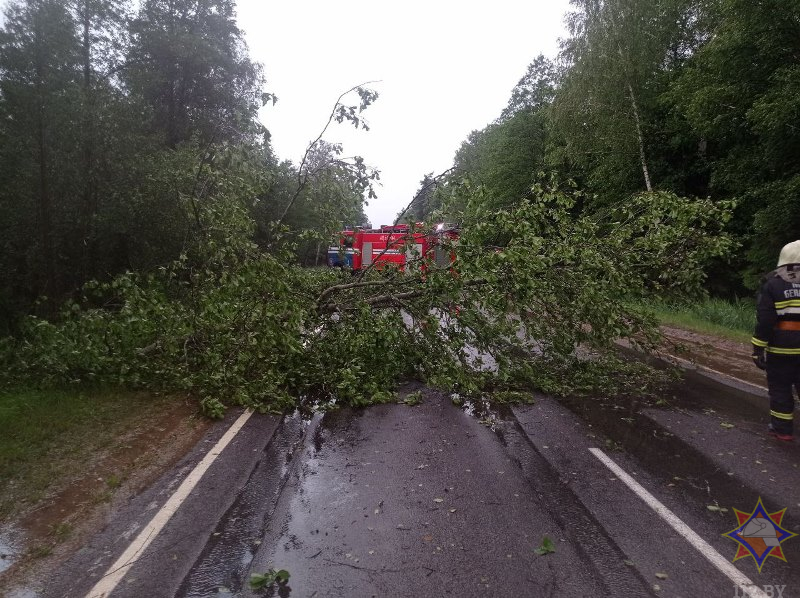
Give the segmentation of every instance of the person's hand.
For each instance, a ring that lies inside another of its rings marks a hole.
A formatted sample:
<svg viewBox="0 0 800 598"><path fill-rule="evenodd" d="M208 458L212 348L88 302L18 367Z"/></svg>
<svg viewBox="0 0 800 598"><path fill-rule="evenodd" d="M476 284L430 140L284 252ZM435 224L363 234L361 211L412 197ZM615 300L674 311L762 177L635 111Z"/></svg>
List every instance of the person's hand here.
<svg viewBox="0 0 800 598"><path fill-rule="evenodd" d="M764 347L754 347L752 357L754 363L759 369L764 370L766 369L766 355Z"/></svg>

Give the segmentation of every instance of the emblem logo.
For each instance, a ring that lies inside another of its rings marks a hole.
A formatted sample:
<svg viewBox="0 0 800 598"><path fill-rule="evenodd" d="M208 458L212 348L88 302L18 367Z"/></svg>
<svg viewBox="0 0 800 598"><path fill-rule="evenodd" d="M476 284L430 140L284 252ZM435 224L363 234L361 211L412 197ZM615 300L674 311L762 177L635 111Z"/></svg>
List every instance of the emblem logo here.
<svg viewBox="0 0 800 598"><path fill-rule="evenodd" d="M786 561L781 544L791 538L798 535L782 528L782 521L787 509L768 514L759 496L758 502L752 513L746 513L733 508L739 525L732 530L722 535L730 538L739 544L738 550L733 562L748 556L753 556L760 573L765 562L770 556Z"/></svg>

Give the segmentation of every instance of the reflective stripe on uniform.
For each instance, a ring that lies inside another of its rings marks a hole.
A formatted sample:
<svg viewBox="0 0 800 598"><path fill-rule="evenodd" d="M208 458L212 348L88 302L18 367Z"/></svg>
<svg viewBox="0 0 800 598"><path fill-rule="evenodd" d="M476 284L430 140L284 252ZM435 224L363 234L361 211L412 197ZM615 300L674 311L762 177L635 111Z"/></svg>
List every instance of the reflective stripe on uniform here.
<svg viewBox="0 0 800 598"><path fill-rule="evenodd" d="M772 416L778 419L787 420L793 420L793 414L791 413L784 413L771 410L770 412L771 416Z"/></svg>
<svg viewBox="0 0 800 598"><path fill-rule="evenodd" d="M800 299L790 299L792 300L779 301L774 303L776 309L780 309L792 307L796 307L800 308Z"/></svg>
<svg viewBox="0 0 800 598"><path fill-rule="evenodd" d="M790 300L778 301L774 303L775 308L778 315L800 314L800 299L792 299Z"/></svg>
<svg viewBox="0 0 800 598"><path fill-rule="evenodd" d="M800 348L787 348L767 346L766 350L768 353L784 355L800 355Z"/></svg>
<svg viewBox="0 0 800 598"><path fill-rule="evenodd" d="M752 344L758 347L765 347L769 346L767 341L763 341L755 337L754 336L751 340Z"/></svg>

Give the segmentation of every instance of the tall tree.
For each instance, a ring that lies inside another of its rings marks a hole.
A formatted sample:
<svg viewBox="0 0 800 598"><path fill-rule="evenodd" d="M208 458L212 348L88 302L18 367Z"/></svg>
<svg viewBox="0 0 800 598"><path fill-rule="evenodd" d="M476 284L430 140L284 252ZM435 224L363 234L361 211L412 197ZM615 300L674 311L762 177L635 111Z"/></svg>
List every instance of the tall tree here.
<svg viewBox="0 0 800 598"><path fill-rule="evenodd" d="M542 110L522 110L491 124L481 131L473 131L457 152L454 161L454 170L451 179L467 179L472 186L480 186L487 203L496 207L509 207L528 193L539 172L544 166L547 132L546 112ZM464 206L466 198L455 201ZM458 194L458 189L454 186L453 191ZM473 192L464 189L467 195Z"/></svg>
<svg viewBox="0 0 800 598"><path fill-rule="evenodd" d="M672 86L670 98L680 112L704 139L712 173L711 192L715 197L736 197L740 199L735 231L747 241L750 265L749 282L755 286L761 273L774 267L775 257L782 245L797 238L800 227L800 121L800 2L721 0L718 5L714 34L689 63Z"/></svg>
<svg viewBox="0 0 800 598"><path fill-rule="evenodd" d="M657 0L653 2L634 0L571 0L576 9L568 20L571 36L563 45L561 58L568 66L556 100L553 113L556 127L562 140L561 155L584 172L591 187L610 198L643 189L651 190L655 184L652 177L649 151L655 144L648 138L654 127L653 116L660 75L685 36L684 27L692 10L692 0Z"/></svg>
<svg viewBox="0 0 800 598"><path fill-rule="evenodd" d="M267 146L263 130L253 117L262 100L260 70L249 59L234 20L233 2L148 2L133 28L126 0L12 0L0 32L0 219L2 226L0 262L0 326L28 309L41 294L58 301L90 278L105 278L128 268L150 268L177 257L192 222L186 216L199 199L229 198L236 170L240 180L252 181L251 173L270 166L262 160L258 169L237 160L235 148L258 151ZM158 95L162 74L173 71L173 120L167 119ZM129 27L138 45L129 46Z"/></svg>
<svg viewBox="0 0 800 598"><path fill-rule="evenodd" d="M274 241L275 225L278 221L300 236L297 246L298 257L305 265L316 265L324 261L324 253L334 233L346 226L362 225L368 220L363 210L364 204L364 175L352 159L342 158L340 145L318 140L309 150L303 162L302 172L288 161L275 166L266 189L254 206L252 212L257 226L256 240L265 249Z"/></svg>
<svg viewBox="0 0 800 598"><path fill-rule="evenodd" d="M82 202L79 245L83 248L80 263L82 279L87 279L97 274L96 256L97 252L98 188L98 158L102 152L102 139L108 134L101 127L108 124L105 117L114 94L113 84L124 64L124 54L126 50L128 6L124 0L74 0L72 8L78 28L81 44L81 101L82 125L80 133L80 140L82 155L81 171L82 185L81 198Z"/></svg>
<svg viewBox="0 0 800 598"><path fill-rule="evenodd" d="M400 215L401 220L412 222L418 222L423 221L430 216L434 209L438 207L435 194L437 185L437 180L432 173L427 173L419 183L419 188L405 213Z"/></svg>
<svg viewBox="0 0 800 598"><path fill-rule="evenodd" d="M555 96L558 75L557 66L549 59L540 53L529 65L525 74L513 89L507 106L501 114L501 120L507 119L522 111L536 111L548 107L552 102Z"/></svg>
<svg viewBox="0 0 800 598"><path fill-rule="evenodd" d="M21 294L57 296L62 288L58 254L59 229L63 229L70 217L66 199L74 187L74 152L72 141L76 133L74 117L79 100L77 78L80 53L72 16L64 4L56 0L25 0L11 5L6 9L4 26L0 33L0 99L4 118L0 159L3 187L0 191L0 211L11 229L6 236L8 256L14 263L4 265L5 273L23 277ZM33 246L27 238L31 228L37 231L38 243Z"/></svg>
<svg viewBox="0 0 800 598"><path fill-rule="evenodd" d="M235 4L233 0L145 0L132 26L132 46L128 60L130 64L125 79L131 90L144 98L151 108L153 128L162 133L167 147L173 147L196 136L201 143L239 139L243 135L255 136L262 132L254 127L256 112L263 102L261 69L248 56L244 41L235 19Z"/></svg>

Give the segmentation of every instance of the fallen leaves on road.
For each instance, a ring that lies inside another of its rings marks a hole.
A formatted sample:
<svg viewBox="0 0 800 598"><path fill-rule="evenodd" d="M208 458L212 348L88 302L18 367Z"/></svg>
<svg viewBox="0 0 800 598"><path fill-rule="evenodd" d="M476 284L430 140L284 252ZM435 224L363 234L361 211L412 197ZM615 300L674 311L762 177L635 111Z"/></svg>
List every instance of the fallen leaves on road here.
<svg viewBox="0 0 800 598"><path fill-rule="evenodd" d="M555 546L553 542L549 537L550 536L545 535L542 540L542 544L536 549L534 551L537 555L542 556L556 552Z"/></svg>
<svg viewBox="0 0 800 598"><path fill-rule="evenodd" d="M256 590L263 589L268 587L275 583L282 585L286 584L291 576L287 570L283 569L277 570L271 569L263 574L253 573L251 576L249 582L251 589Z"/></svg>

